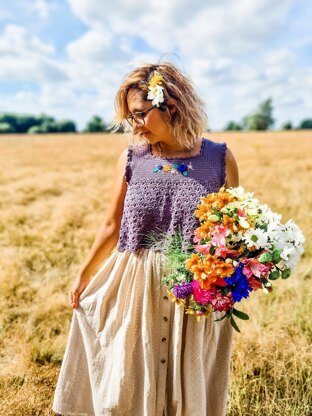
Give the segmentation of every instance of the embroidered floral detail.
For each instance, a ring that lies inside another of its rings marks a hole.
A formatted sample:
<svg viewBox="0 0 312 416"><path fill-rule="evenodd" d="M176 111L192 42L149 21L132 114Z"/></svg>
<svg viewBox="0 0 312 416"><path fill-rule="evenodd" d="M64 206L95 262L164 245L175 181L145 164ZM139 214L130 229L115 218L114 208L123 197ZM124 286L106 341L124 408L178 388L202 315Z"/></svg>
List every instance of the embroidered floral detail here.
<svg viewBox="0 0 312 416"><path fill-rule="evenodd" d="M158 173L156 172L162 171L168 173L175 174L180 173L184 176L188 176L190 170L193 170L193 165L192 167L191 161L188 165L185 163L178 164L178 163L160 165L156 165L154 169L153 168L153 172Z"/></svg>

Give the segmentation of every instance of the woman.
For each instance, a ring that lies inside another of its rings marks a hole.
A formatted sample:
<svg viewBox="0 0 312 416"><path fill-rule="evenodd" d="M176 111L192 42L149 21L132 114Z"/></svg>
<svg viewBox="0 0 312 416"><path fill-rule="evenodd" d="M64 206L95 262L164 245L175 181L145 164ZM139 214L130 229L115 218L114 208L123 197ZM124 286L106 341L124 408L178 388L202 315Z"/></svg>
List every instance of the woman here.
<svg viewBox="0 0 312 416"><path fill-rule="evenodd" d="M201 137L207 123L203 102L199 99L189 79L171 63L156 65L145 65L135 69L124 78L116 97L116 126L129 124L135 137L139 137L139 144L131 145L118 159L114 192L110 207L89 254L71 288L70 302L74 309L68 341L54 398L53 411L65 415L190 416L223 416L225 412L228 389L232 330L228 320L213 322L217 317L203 318L198 323L194 316L185 314L183 308L169 301L162 279L166 272L165 237L181 228L185 242L192 242L192 233L198 225L193 213L201 196L211 192L217 192L221 186L238 187L238 171L234 157L225 143L220 144ZM97 267L106 258L98 272Z"/></svg>

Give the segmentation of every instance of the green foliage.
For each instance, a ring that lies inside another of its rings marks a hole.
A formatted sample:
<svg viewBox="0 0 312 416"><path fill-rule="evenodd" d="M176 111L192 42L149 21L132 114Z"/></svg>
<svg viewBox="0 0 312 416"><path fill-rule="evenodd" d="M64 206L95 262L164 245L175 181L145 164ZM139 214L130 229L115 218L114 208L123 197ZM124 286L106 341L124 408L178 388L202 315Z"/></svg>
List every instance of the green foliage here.
<svg viewBox="0 0 312 416"><path fill-rule="evenodd" d="M2 133L6 134L7 133L13 133L15 132L14 127L9 124L10 123L4 122L0 122L0 134Z"/></svg>
<svg viewBox="0 0 312 416"><path fill-rule="evenodd" d="M256 111L247 116L243 119L243 123L244 129L249 130L267 130L273 126L274 120L272 116L273 110L272 100L273 99L269 98L259 104Z"/></svg>
<svg viewBox="0 0 312 416"><path fill-rule="evenodd" d="M53 133L76 132L76 126L74 122L70 120L61 120L58 122L52 117L45 114L41 114L37 116L22 114L6 113L2 113L0 116L0 133L29 133L33 134L46 133Z"/></svg>
<svg viewBox="0 0 312 416"><path fill-rule="evenodd" d="M242 130L242 126L234 121L229 121L226 125L224 129L226 131L240 131Z"/></svg>
<svg viewBox="0 0 312 416"><path fill-rule="evenodd" d="M95 115L94 115L88 122L84 131L85 132L93 133L94 132L106 132L108 127L106 124L99 116Z"/></svg>
<svg viewBox="0 0 312 416"><path fill-rule="evenodd" d="M41 128L40 126L33 126L29 128L28 133L29 134L38 134L42 133Z"/></svg>
<svg viewBox="0 0 312 416"><path fill-rule="evenodd" d="M299 126L300 129L312 129L312 119L306 119L302 121Z"/></svg>
<svg viewBox="0 0 312 416"><path fill-rule="evenodd" d="M290 121L286 121L288 122L283 123L282 128L284 130L292 130L293 128L292 122Z"/></svg>
<svg viewBox="0 0 312 416"><path fill-rule="evenodd" d="M59 132L76 132L76 124L72 120L64 119L59 121L58 122L58 128Z"/></svg>

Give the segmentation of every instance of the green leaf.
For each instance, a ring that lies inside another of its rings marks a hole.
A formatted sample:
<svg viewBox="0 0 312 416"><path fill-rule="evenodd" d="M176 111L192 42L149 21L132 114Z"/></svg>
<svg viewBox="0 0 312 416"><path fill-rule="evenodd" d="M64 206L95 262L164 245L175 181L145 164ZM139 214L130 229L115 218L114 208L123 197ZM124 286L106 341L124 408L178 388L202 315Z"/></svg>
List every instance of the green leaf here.
<svg viewBox="0 0 312 416"><path fill-rule="evenodd" d="M270 253L266 252L268 253L264 253L258 258L259 262L263 264L263 263L267 263L272 261L272 257L271 257Z"/></svg>
<svg viewBox="0 0 312 416"><path fill-rule="evenodd" d="M212 322L216 322L221 321L227 317L225 313L221 318L215 320Z"/></svg>
<svg viewBox="0 0 312 416"><path fill-rule="evenodd" d="M214 255L216 251L216 247L212 245L211 246L209 252L210 255Z"/></svg>
<svg viewBox="0 0 312 416"><path fill-rule="evenodd" d="M272 258L274 263L278 263L281 259L280 254L281 254L281 250L279 250L275 248L272 253Z"/></svg>
<svg viewBox="0 0 312 416"><path fill-rule="evenodd" d="M231 315L230 322L232 326L236 331L240 333L240 331L235 321Z"/></svg>
<svg viewBox="0 0 312 416"><path fill-rule="evenodd" d="M251 238L251 239L253 242L257 242L258 238L256 235L252 235Z"/></svg>
<svg viewBox="0 0 312 416"><path fill-rule="evenodd" d="M249 318L249 316L245 313L241 311L237 310L234 307L233 310L233 314L239 318L243 320L248 320Z"/></svg>
<svg viewBox="0 0 312 416"><path fill-rule="evenodd" d="M271 271L269 275L269 279L271 280L275 280L279 278L280 276L280 272L277 270L273 270L275 271Z"/></svg>
<svg viewBox="0 0 312 416"><path fill-rule="evenodd" d="M288 268L288 269L283 270L282 273L282 279L286 279L290 277L291 273L291 269Z"/></svg>
<svg viewBox="0 0 312 416"><path fill-rule="evenodd" d="M232 308L228 310L225 315L226 315L226 317L230 318L232 316L233 312L233 308Z"/></svg>

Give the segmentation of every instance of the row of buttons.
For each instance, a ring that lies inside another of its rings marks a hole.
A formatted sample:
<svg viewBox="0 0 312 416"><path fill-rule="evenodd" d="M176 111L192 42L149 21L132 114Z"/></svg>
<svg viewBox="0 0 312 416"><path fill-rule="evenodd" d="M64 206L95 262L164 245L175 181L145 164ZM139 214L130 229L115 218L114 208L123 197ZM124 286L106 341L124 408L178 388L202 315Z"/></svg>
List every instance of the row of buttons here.
<svg viewBox="0 0 312 416"><path fill-rule="evenodd" d="M166 361L163 357L161 360L161 363L165 363ZM163 298L164 300L168 300L168 296L165 295ZM163 320L167 322L168 320L168 318L167 317L163 317ZM164 336L162 339L162 342L165 342L166 340L166 339Z"/></svg>

